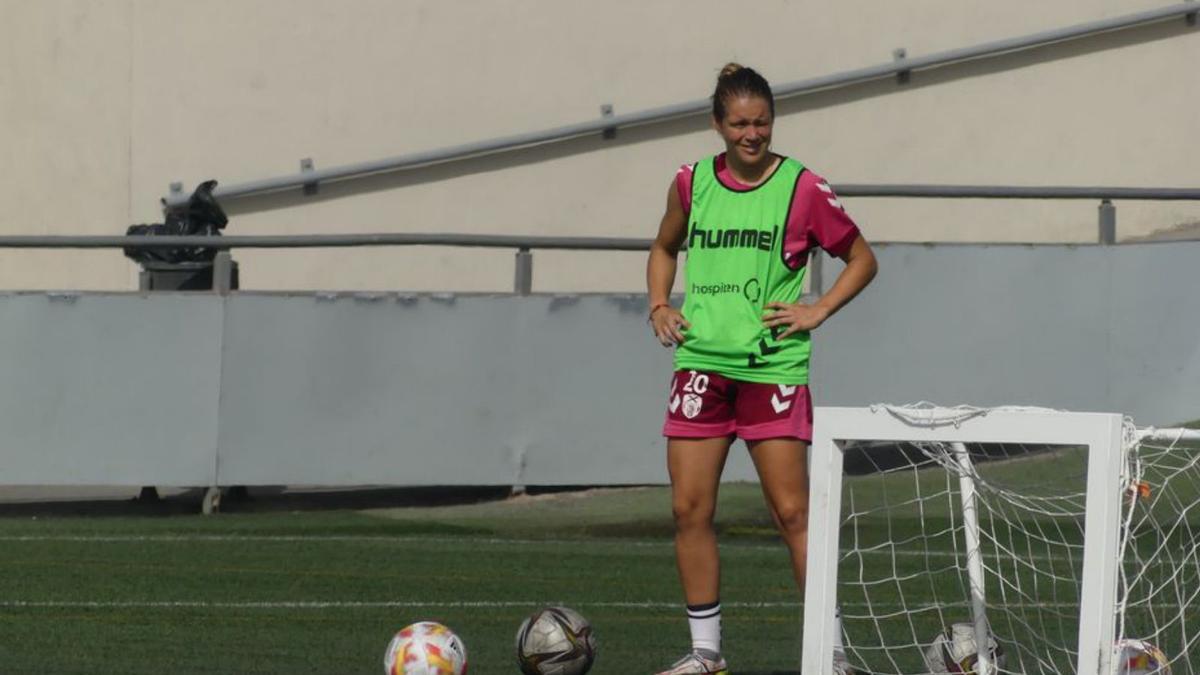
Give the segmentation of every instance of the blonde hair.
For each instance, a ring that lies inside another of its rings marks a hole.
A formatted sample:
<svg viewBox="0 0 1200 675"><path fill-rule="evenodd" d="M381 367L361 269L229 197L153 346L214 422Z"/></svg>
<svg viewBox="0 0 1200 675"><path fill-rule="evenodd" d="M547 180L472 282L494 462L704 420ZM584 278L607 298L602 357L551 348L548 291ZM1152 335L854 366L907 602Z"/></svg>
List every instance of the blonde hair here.
<svg viewBox="0 0 1200 675"><path fill-rule="evenodd" d="M723 67L718 76L718 80L731 76L744 68L742 65L735 62L729 62Z"/></svg>

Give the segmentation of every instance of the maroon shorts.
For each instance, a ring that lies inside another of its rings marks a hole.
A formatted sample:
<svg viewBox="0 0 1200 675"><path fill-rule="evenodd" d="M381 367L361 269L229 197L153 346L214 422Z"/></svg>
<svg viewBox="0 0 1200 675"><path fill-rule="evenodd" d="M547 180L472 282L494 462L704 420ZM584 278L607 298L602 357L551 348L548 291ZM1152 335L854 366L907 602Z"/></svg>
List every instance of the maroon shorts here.
<svg viewBox="0 0 1200 675"><path fill-rule="evenodd" d="M764 384L733 380L715 373L690 370L675 371L672 378L666 419L663 430L663 436L685 438L711 438L735 434L746 441L783 437L811 441L812 425L812 405L807 385Z"/></svg>

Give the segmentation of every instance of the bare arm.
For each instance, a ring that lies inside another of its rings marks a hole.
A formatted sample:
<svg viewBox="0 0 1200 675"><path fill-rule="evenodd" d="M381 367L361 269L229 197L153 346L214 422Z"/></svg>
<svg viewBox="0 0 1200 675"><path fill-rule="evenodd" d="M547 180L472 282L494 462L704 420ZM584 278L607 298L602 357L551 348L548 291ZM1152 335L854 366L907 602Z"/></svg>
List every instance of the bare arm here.
<svg viewBox="0 0 1200 675"><path fill-rule="evenodd" d="M861 292L876 276L878 269L878 264L869 243L860 235L855 240L848 251L841 258L847 264L833 285L815 304L826 311L826 318L830 317Z"/></svg>
<svg viewBox="0 0 1200 675"><path fill-rule="evenodd" d="M666 210L661 220L656 238L651 245L646 271L650 320L656 336L663 345L681 344L685 339L682 330L690 327L679 311L669 306L670 294L676 275L678 254L685 240L687 228L687 217L673 181L668 191Z"/></svg>
<svg viewBox="0 0 1200 675"><path fill-rule="evenodd" d="M787 327L780 339L796 332L812 330L816 328L850 301L870 283L878 271L878 264L868 242L860 234L841 258L846 262L846 266L830 289L815 303L811 305L772 302L766 306L775 311L764 318L764 325L771 327L782 325Z"/></svg>

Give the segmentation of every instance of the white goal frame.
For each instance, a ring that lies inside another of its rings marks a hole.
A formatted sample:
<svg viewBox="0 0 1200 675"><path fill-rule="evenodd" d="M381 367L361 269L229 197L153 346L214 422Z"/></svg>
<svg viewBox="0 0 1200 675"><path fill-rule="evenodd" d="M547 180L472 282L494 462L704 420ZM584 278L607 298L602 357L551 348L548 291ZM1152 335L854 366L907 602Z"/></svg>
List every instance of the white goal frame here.
<svg viewBox="0 0 1200 675"><path fill-rule="evenodd" d="M916 442L1037 444L1087 446L1087 461L1085 534L1076 674L1107 675L1110 671L1115 623L1124 441L1124 418L1121 414L1060 412L1042 409L906 408L904 418L882 405L863 408L817 407L809 464L810 495L806 587L804 600L802 673L833 675L834 624L832 620L837 602L837 565L839 556L844 446L854 441L912 441Z"/></svg>

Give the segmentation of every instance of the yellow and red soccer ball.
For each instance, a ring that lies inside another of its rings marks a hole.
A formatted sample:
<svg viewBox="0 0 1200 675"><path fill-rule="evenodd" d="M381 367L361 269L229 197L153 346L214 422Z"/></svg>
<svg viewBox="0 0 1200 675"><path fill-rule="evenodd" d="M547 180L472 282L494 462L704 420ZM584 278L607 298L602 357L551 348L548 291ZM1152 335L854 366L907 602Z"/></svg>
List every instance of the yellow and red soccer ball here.
<svg viewBox="0 0 1200 675"><path fill-rule="evenodd" d="M1156 646L1146 641L1133 639L1122 639L1116 644L1114 657L1117 662L1116 672L1120 675L1171 675L1169 661L1164 653Z"/></svg>
<svg viewBox="0 0 1200 675"><path fill-rule="evenodd" d="M467 671L467 656L465 647L461 639L447 627L437 622L425 621L409 625L397 632L388 646L384 659L385 675L464 675Z"/></svg>

